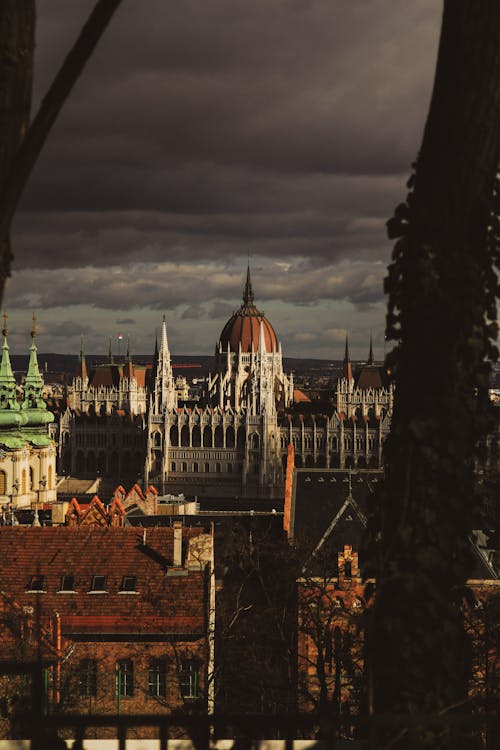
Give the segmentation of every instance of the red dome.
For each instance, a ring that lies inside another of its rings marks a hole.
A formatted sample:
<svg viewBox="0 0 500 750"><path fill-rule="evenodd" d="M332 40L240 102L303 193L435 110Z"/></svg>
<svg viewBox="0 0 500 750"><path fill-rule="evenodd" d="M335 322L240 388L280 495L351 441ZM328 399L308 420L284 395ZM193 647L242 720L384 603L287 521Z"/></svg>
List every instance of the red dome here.
<svg viewBox="0 0 500 750"><path fill-rule="evenodd" d="M266 318L254 305L252 288L250 280L250 273L248 268L246 283L243 298L243 304L238 311L234 313L224 327L220 339L223 350L227 350L228 343L231 351L238 352L240 344L242 352L252 352L252 346L254 351L258 351L260 334L260 324L262 323L266 348L267 352L277 351L278 347L276 335L272 326Z"/></svg>

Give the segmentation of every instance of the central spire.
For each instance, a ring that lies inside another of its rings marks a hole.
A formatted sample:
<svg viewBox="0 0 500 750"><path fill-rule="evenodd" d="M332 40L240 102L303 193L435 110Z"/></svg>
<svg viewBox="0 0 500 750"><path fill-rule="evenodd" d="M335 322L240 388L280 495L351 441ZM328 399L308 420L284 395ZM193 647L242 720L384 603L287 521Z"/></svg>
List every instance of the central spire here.
<svg viewBox="0 0 500 750"><path fill-rule="evenodd" d="M247 269L247 275L245 287L244 289L243 300L246 305L253 305L254 300L254 296L251 281L250 270L250 266L248 262Z"/></svg>

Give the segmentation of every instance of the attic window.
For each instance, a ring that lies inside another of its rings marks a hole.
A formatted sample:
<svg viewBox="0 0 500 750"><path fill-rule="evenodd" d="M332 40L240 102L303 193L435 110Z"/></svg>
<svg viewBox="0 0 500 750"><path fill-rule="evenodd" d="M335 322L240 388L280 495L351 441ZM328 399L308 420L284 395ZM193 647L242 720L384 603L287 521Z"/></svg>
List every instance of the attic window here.
<svg viewBox="0 0 500 750"><path fill-rule="evenodd" d="M104 592L106 587L106 576L100 575L93 575L91 583L91 592Z"/></svg>
<svg viewBox="0 0 500 750"><path fill-rule="evenodd" d="M61 577L60 592L73 592L74 590L75 576L66 574Z"/></svg>
<svg viewBox="0 0 500 750"><path fill-rule="evenodd" d="M27 587L28 592L44 592L44 575L32 575L29 583Z"/></svg>
<svg viewBox="0 0 500 750"><path fill-rule="evenodd" d="M120 592L137 592L137 576L127 575L123 576L121 585Z"/></svg>

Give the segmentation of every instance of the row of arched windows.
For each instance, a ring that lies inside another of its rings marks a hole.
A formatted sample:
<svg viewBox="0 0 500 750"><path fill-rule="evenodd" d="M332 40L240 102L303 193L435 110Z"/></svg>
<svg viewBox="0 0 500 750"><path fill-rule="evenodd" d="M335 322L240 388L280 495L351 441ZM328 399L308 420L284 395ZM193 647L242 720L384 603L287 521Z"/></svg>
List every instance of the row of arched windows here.
<svg viewBox="0 0 500 750"><path fill-rule="evenodd" d="M244 426L240 426L235 433L234 427L230 426L225 429L219 425L212 429L211 425L203 428L195 424L192 428L188 425L183 425L180 431L177 425L173 425L170 429L170 446L179 447L238 448L243 449L245 445L246 431ZM153 434L152 441L154 447L161 448L162 444L162 433L158 431Z"/></svg>
<svg viewBox="0 0 500 750"><path fill-rule="evenodd" d="M45 489L49 490L53 489L54 478L52 465L49 465L48 472L44 486L41 482L39 488L35 487L35 478L34 469L30 466L28 475L26 469L22 469L18 491L21 496L32 490L41 489L41 490ZM0 470L0 495L7 495L7 475L4 470Z"/></svg>

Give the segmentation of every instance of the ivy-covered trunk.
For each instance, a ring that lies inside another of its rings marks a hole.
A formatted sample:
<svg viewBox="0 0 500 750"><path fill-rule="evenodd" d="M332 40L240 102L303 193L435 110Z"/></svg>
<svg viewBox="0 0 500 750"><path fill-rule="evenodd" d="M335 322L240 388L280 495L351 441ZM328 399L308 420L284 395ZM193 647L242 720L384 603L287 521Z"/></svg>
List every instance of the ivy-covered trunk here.
<svg viewBox="0 0 500 750"><path fill-rule="evenodd" d="M500 151L500 3L496 0L445 0L438 60L430 109L407 199L388 223L389 238L397 239L386 283L388 302L387 337L397 343L387 360L397 387L391 433L385 449L386 480L373 505L370 522L367 573L377 576L377 591L368 649L370 691L369 702L371 713L433 714L467 710L466 695L470 659L462 621L461 604L465 582L471 572L470 531L478 526L479 503L474 490L474 466L481 443L492 424L487 397L490 362L495 356L497 282L493 266L499 243L499 199L496 175ZM433 733L425 746L441 747ZM410 747L407 735L399 746Z"/></svg>
<svg viewBox="0 0 500 750"><path fill-rule="evenodd" d="M33 74L33 62L35 43L35 0L0 0L0 189L1 193L12 163L28 127L30 115ZM0 235L0 301L10 264L10 225Z"/></svg>

